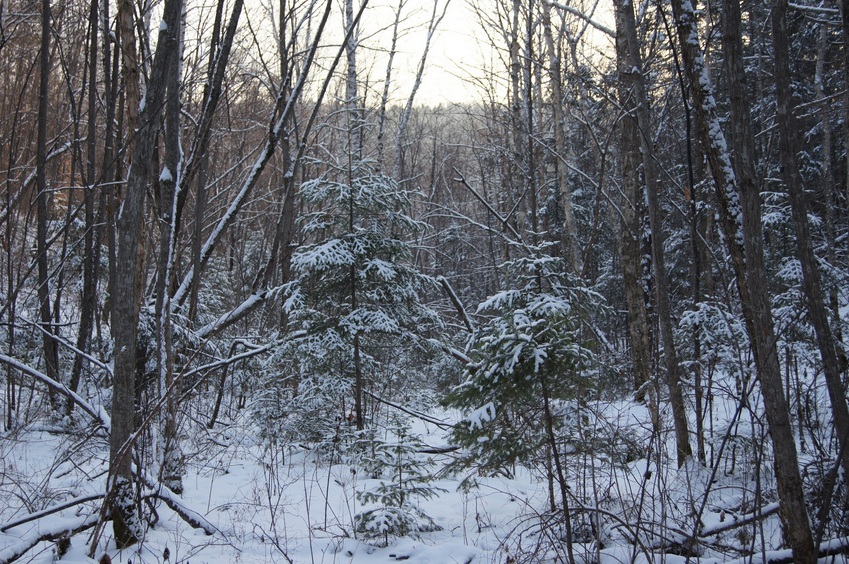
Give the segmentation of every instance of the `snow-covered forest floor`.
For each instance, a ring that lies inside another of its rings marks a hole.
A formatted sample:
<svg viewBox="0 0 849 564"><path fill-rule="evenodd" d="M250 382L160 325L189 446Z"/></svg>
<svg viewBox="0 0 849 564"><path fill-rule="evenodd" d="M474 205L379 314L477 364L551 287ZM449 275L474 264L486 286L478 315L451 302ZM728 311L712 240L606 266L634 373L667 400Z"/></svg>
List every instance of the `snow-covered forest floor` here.
<svg viewBox="0 0 849 564"><path fill-rule="evenodd" d="M425 563L566 562L568 557L561 511L551 512L545 468L515 467L505 476L481 476L471 467L465 474L440 472L456 453L448 450L446 429L433 421L461 422L461 415L436 407L427 420L410 417L403 437L385 427L363 447L345 421L338 421L339 436L324 445L284 445L260 436L247 409L230 413L232 417L212 429L187 419L184 452L188 464L181 504L206 519L214 534L195 529L162 502L152 500L152 520L140 545L118 552L111 539L111 527L88 528L73 536L61 562L87 562L93 531L101 534L95 558L109 552L113 562L161 563L167 546L170 563L279 562L310 563L371 563L402 561ZM678 470L674 457L671 424L664 412L653 427L651 410L638 402L587 402L573 419L574 405L562 405L565 443L573 445L564 460L569 483L573 551L577 562L700 562L759 561L765 553L774 558L781 547L774 483L760 424L730 403L715 402L708 455L719 463L713 467L693 461ZM33 537L90 523L101 509L107 466L105 437L32 424L0 438L0 561L5 561ZM434 530L401 536L357 533L355 517L376 506L361 495L397 478L394 468L368 471L369 450L388 447L405 477L417 472L425 495L416 495L411 479L409 499ZM42 542L21 556L20 562L52 562L60 556L57 542ZM96 498L36 520L18 523L26 515L89 495ZM401 443L416 446L405 450L392 450ZM748 519L763 511L765 518ZM468 477L475 485L463 487Z"/></svg>

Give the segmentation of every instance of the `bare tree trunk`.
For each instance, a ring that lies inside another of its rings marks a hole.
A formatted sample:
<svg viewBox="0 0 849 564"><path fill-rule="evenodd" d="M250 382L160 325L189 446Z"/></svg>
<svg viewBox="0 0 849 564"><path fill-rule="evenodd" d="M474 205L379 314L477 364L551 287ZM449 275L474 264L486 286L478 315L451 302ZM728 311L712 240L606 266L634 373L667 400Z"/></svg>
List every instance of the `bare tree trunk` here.
<svg viewBox="0 0 849 564"><path fill-rule="evenodd" d="M122 59L128 138L127 154L132 156L135 136L139 123L139 103L141 98L140 81L140 72L138 62L138 52L136 44L134 8L132 0L119 0L117 17L120 41L120 47L122 54Z"/></svg>
<svg viewBox="0 0 849 564"><path fill-rule="evenodd" d="M163 414L161 444L156 446L160 451L161 479L165 486L178 494L182 493L183 458L177 436L177 395L170 392L174 379L173 331L171 321L170 290L176 251L176 211L178 179L181 152L180 139L180 84L182 48L182 36L177 41L176 52L170 57L166 80L164 147L164 167L158 182L160 193L159 227L160 243L156 295L157 357L159 380L159 396L167 395Z"/></svg>
<svg viewBox="0 0 849 564"><path fill-rule="evenodd" d="M385 144L384 139L385 135L386 115L388 106L389 92L391 84L394 58L397 52L397 43L399 32L399 27L401 20L401 15L407 0L399 0L392 26L392 37L389 50L385 77L378 115L377 154L377 163L378 171L383 171L385 166L384 158Z"/></svg>
<svg viewBox="0 0 849 564"><path fill-rule="evenodd" d="M508 212L518 208L517 204L522 196L526 183L526 172L523 160L524 153L522 149L523 142L522 129L521 96L521 71L522 67L519 40L520 18L522 4L521 0L513 0L511 27L509 31L510 43L509 49L510 63L510 99L512 147L512 161L510 165L508 182L509 194L506 202L509 207L504 212ZM516 227L518 221L517 214L511 220ZM509 253L509 249L505 248L505 253Z"/></svg>
<svg viewBox="0 0 849 564"><path fill-rule="evenodd" d="M707 153L707 158L714 180L723 231L735 273L746 325L752 345L763 395L764 406L774 450L774 463L781 508L780 515L795 561L799 563L813 563L816 559L787 403L785 398L778 359L763 257L761 224L758 192L752 174L744 174L739 185L719 120L711 81L701 53L694 8L690 2L671 0L685 72L689 81L697 120L697 136ZM738 82L745 79L738 47L742 44L738 39L733 42L735 50L725 53L726 61L733 70L727 77L732 100L732 118L730 122L735 134L731 137L738 149L734 154L740 159L745 159L745 130L749 128L750 115L741 109L744 93L740 91ZM722 34L739 34L739 25L728 24ZM737 164L738 170L753 171L753 167L740 160Z"/></svg>
<svg viewBox="0 0 849 564"><path fill-rule="evenodd" d="M566 151L565 118L563 110L564 98L562 84L562 77L561 58L554 40L551 23L551 7L549 2L542 1L542 24L549 64L548 72L552 87L552 104L554 137L554 150L556 154L554 160L557 189L561 199L564 216L564 224L565 238L564 245L567 263L576 274L582 272L581 257L578 244L577 226L573 210L571 188L568 181L567 168L561 159L565 157Z"/></svg>
<svg viewBox="0 0 849 564"><path fill-rule="evenodd" d="M206 215L208 165L210 158L208 148L212 115L217 106L221 87L218 70L223 69L222 58L226 61L229 48L221 49L221 30L223 17L224 1L219 0L216 5L216 10L209 50L209 56L207 64L207 82L204 87L203 122L205 126L197 138L200 152L197 162L195 207L193 216L194 226L191 247L191 268L196 272L200 272L200 256L203 239L203 223ZM189 293L188 318L193 323L196 318L200 284L194 283ZM180 185L188 187L191 181L186 181L184 177L193 174L187 165ZM182 206L178 198L177 207L177 214L181 214ZM180 190L180 195L188 194L187 188ZM241 9L242 5L240 1L233 7ZM230 25L224 43L229 37Z"/></svg>
<svg viewBox="0 0 849 564"><path fill-rule="evenodd" d="M41 37L39 94L38 101L36 175L37 194L36 198L37 214L37 245L38 295L44 357L45 361L45 371L48 377L59 382L58 349L54 336L53 317L50 294L47 233L48 215L48 188L46 176L47 154L47 124L49 76L50 72L50 42L52 18L50 0L41 0ZM49 394L52 406L57 416L59 407L57 394L51 390Z"/></svg>
<svg viewBox="0 0 849 564"><path fill-rule="evenodd" d="M117 183L120 179L116 142L120 137L120 119L116 125L116 113L119 113L120 100L119 89L119 48L112 51L111 34L106 32L109 28L109 2L102 2L101 20L105 30L102 47L104 84L106 91L104 98L105 110L105 126L102 171L102 177L106 184L101 190L100 199L100 208L104 220L100 223L101 238L105 232L107 259L107 298L103 306L102 315L110 320L114 291L116 259L115 254L116 247L114 210L116 198L113 180Z"/></svg>
<svg viewBox="0 0 849 564"><path fill-rule="evenodd" d="M803 190L804 182L801 175L798 156L801 151L799 140L799 125L792 111L793 106L788 48L789 40L786 18L787 0L772 0L772 30L777 106L776 122L780 136L779 149L784 181L789 195L797 245L797 255L802 266L803 290L806 297L808 318L814 329L823 365L827 389L832 405L832 410L838 437L837 445L849 439L849 409L846 402L846 391L841 380L841 369L834 338L828 320L816 257L814 253L808 220L808 209ZM849 476L849 449L843 449L841 462L845 473Z"/></svg>
<svg viewBox="0 0 849 564"><path fill-rule="evenodd" d="M623 152L635 153L641 157L642 176L645 183L651 236L652 263L654 275L654 284L660 336L663 350L667 386L669 390L676 439L677 459L680 468L692 453L690 445L686 406L681 388L681 370L674 341L673 328L663 244L664 240L658 195L658 185L650 135L651 127L644 78L645 74L637 41L636 26L631 2L616 2L617 40L617 52L626 59L619 62L620 78L626 98L620 102L626 114L624 121L631 122L627 127L635 129L623 135L623 140L639 143L634 146L622 148Z"/></svg>
<svg viewBox="0 0 849 564"><path fill-rule="evenodd" d="M532 67L535 56L533 51L534 33L534 0L527 0L528 15L525 21L525 43L523 57L522 73L524 112L524 153L525 191L527 195L529 222L532 243L536 248L539 244L539 233L537 195L537 177L536 172L534 138L535 133L534 124L534 96ZM538 276L538 283L542 280Z"/></svg>
<svg viewBox="0 0 849 564"><path fill-rule="evenodd" d="M349 150L356 167L362 159L362 143L363 127L362 104L358 94L358 84L356 55L358 43L358 32L354 20L354 13L353 0L345 0L345 21L346 31L351 31L345 44L347 64L346 75L345 104L349 122Z"/></svg>
<svg viewBox="0 0 849 564"><path fill-rule="evenodd" d="M194 138L185 163L181 162L181 171L177 177L175 223L176 232L180 233L182 214L188 194L188 189L200 171L206 176L205 166L208 161L208 152L213 120L223 91L223 82L239 20L244 4L244 0L235 0L223 39L219 40L223 0L219 0L216 10L216 20L210 47L210 58L208 62L207 80L203 93L202 111ZM196 271L198 278L200 271Z"/></svg>
<svg viewBox="0 0 849 564"><path fill-rule="evenodd" d="M624 294L627 310L627 324L635 389L639 402L645 398L645 386L651 379L651 366L652 336L649 328L647 307L648 293L644 284L641 218L646 215L642 186L639 173L642 161L639 152L639 132L635 119L622 119L620 127L620 163L624 200L621 211L623 220L620 248L623 274ZM624 30L617 35L616 47L620 74L630 73L631 69L628 65L629 56ZM623 108L632 106L633 91L627 80L619 80L619 98ZM626 9L618 1L615 5L617 18L628 17L618 12Z"/></svg>
<svg viewBox="0 0 849 564"><path fill-rule="evenodd" d="M843 49L842 63L843 67L844 90L843 101L843 122L844 144L849 147L849 49ZM849 6L847 6L847 0L837 0L841 16L841 35L844 45L849 45ZM844 187L847 206L849 209L849 173L846 176L846 183ZM845 153L845 163L849 171L849 149Z"/></svg>
<svg viewBox="0 0 849 564"><path fill-rule="evenodd" d="M72 368L69 388L75 393L78 389L84 362L84 354L88 352L96 304L96 274L95 261L100 255L95 250L95 216L94 212L95 192L95 173L97 131L96 124L97 92L96 88L98 48L99 6L98 0L91 0L89 24L91 30L89 39L88 112L87 152L85 174L85 191L84 195L85 223L83 269L83 283L80 310L80 319L76 347L80 352L76 354ZM65 412L70 415L75 402L68 400Z"/></svg>
<svg viewBox="0 0 849 564"><path fill-rule="evenodd" d="M421 84L432 40L438 26L444 17L451 0L445 0L440 14L438 1L434 0L433 7L427 30L425 46L417 67L416 76L405 106L399 119L398 130L396 137L396 160L394 168L395 179L399 182L403 182L406 178L405 159L406 130L412 113L414 100Z"/></svg>
<svg viewBox="0 0 849 564"><path fill-rule="evenodd" d="M144 214L145 196L151 177L151 163L160 124L168 73L172 69L171 58L177 56L180 37L182 0L166 0L161 27L143 114L133 151L133 157L127 180L127 190L119 222L118 258L116 266L116 274L113 328L115 353L110 445L109 500L116 544L122 548L135 543L140 537L141 531L132 484L133 480L130 454L135 428L135 392L136 342L143 276L140 265L144 252L142 241L142 222Z"/></svg>
<svg viewBox="0 0 849 564"><path fill-rule="evenodd" d="M353 0L345 0L345 21L347 37L345 45L347 63L346 76L345 104L347 117L348 159L349 212L348 223L349 233L355 232L355 194L354 185L358 175L358 170L362 157L362 119L360 103L357 93L357 69L356 65L357 31L354 16ZM356 429L363 430L365 426L365 418L363 398L364 382L361 360L359 330L353 334L353 357L354 385L353 389ZM358 290L356 264L352 263L350 269L350 295L352 312L358 309Z"/></svg>

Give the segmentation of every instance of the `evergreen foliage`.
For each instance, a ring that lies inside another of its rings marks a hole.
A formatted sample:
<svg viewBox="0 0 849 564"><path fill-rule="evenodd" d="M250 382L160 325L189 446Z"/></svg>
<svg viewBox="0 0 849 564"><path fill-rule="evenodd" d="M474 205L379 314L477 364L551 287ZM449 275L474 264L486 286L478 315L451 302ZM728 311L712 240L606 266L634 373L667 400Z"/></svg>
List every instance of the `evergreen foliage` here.
<svg viewBox="0 0 849 564"><path fill-rule="evenodd" d="M452 466L456 469L471 465L483 473L512 475L512 465L530 462L547 441L544 408L546 393L551 401L575 399L581 387L590 387L593 383L581 378L581 369L592 354L576 340L578 321L575 305L578 299L598 299L588 291L573 289L561 273L560 261L548 256L520 259L506 266L517 275L517 288L501 292L484 301L477 312L491 315L490 320L473 335L469 342L468 353L472 360L466 369L464 382L447 394L444 405L465 411L468 415L453 429L452 440L466 450ZM563 422L557 417L553 424L559 429Z"/></svg>
<svg viewBox="0 0 849 564"><path fill-rule="evenodd" d="M312 210L303 217L303 236L308 242L297 249L292 258L292 280L285 288L284 310L295 337L278 350L275 365L281 371L268 377L261 417L281 418L284 414L297 415L298 423L291 428L297 440L321 441L336 437L338 424L342 419L351 424L356 415L356 370L361 372L365 386L382 381L390 375L402 372L401 366L411 354L427 353L429 346L422 336L439 328L438 316L424 303L423 294L433 281L413 268L410 239L424 227L410 217L411 198L391 178L373 171L367 163L360 163L350 184L334 179L331 173L304 183L300 193ZM277 405L270 414L265 408Z"/></svg>
<svg viewBox="0 0 849 564"><path fill-rule="evenodd" d="M418 533L440 530L439 526L415 504L414 500L429 499L446 490L431 485L435 477L430 471L433 461L417 453L424 447L419 437L411 432L408 422L396 414L384 440L376 440L373 445L372 453L363 459L365 470L380 481L376 487L358 492L358 500L364 504L377 504L377 506L355 515L355 530L365 538L387 545L390 536L400 537Z"/></svg>

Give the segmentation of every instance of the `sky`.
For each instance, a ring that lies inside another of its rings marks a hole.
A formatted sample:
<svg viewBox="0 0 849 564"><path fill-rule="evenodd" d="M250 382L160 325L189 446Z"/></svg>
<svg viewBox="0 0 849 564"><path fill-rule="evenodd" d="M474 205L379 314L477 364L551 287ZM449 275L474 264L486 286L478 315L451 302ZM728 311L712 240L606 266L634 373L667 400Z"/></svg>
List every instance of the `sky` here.
<svg viewBox="0 0 849 564"><path fill-rule="evenodd" d="M423 80L416 96L416 104L438 105L476 100L475 92L465 77L481 66L483 56L479 42L479 24L467 0L450 0L447 11L432 41ZM405 103L413 85L417 66L425 47L427 23L431 15L432 5L431 0L408 0L404 12L408 17L405 23L406 31L399 40L392 70L397 80L393 95L394 102ZM391 25L397 1L393 0L373 0L363 22L363 35L368 35L370 29ZM385 76L387 54L379 52L374 52L362 58L362 65L374 81L382 81ZM391 29L385 28L366 42L372 45L378 44L388 49L391 38ZM382 89L382 82L373 86L378 91ZM440 6L444 6L444 0L440 0Z"/></svg>
<svg viewBox="0 0 849 564"><path fill-rule="evenodd" d="M487 63L491 66L492 50L472 3L486 7L488 0L449 0L448 10L434 37L422 83L416 97L416 104L432 105L480 101L480 97L470 79L481 74L481 70ZM405 22L408 32L399 42L394 67L397 84L394 101L401 103L405 102L413 85L416 69L425 46L427 25L433 5L431 0L406 0L405 13L410 18ZM390 26L398 0L370 0L370 7L362 24L365 29ZM582 44L590 61L611 51L613 39L589 26L582 38ZM585 7L594 19L609 27L613 27L612 16L604 2L590 0ZM382 89L382 81L385 75L386 53L373 53L374 65L369 73L372 81L381 81L378 90ZM367 43L389 47L391 39L391 29L384 29L382 33L374 36ZM552 17L556 22L558 9L554 8ZM439 0L439 7L444 5L445 0ZM574 21L574 16L568 18Z"/></svg>

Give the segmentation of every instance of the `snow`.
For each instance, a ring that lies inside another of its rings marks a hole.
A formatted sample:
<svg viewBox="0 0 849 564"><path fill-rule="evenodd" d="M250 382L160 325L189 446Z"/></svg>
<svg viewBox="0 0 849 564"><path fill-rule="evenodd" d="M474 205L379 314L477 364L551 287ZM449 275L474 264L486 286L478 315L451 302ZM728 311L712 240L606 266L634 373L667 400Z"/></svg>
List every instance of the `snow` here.
<svg viewBox="0 0 849 564"><path fill-rule="evenodd" d="M495 406L491 401L489 403L474 411L468 416L469 425L472 430L476 428L483 429L483 424L495 419L496 411Z"/></svg>
<svg viewBox="0 0 849 564"><path fill-rule="evenodd" d="M354 537L354 518L368 507L360 503L358 493L373 490L391 476L370 477L355 456L319 452L302 445L264 442L246 410L210 431L203 424L186 435L184 450L190 452L182 497L159 491L214 534L190 526L164 503L157 504L158 522L146 532L143 542L122 552L115 549L108 523L95 555L108 552L115 562L158 563L166 546L173 562L270 562L375 564L403 561L435 564L503 562L558 562L564 557L562 542L551 543L550 531L540 525L549 521L547 482L537 469L515 466L510 477L487 477L468 469L478 487L462 488L463 473L441 475L431 484L437 492L432 498L415 499L415 508L430 517L440 530L390 538L386 547ZM763 483L762 523L769 555L779 555L780 528L769 476L754 474L753 458L769 455L751 447L761 431L748 419L736 421L735 392L724 395L718 391L734 385L734 379L718 373L713 442L719 444L726 429L736 444L737 471L721 465L718 475L694 461L676 469L669 409L660 408L658 430L652 430L653 408L631 402L588 401L580 409L573 403L560 405L564 437L569 437L577 416L584 418L582 431L596 443L595 452L573 449L565 456L576 528L588 527L590 515L599 520L604 549L595 545L589 532L574 545L580 562L585 558L602 562L686 562L686 557L659 552L665 539L683 540L696 527L692 514L705 501L699 521L701 562L727 562L723 546L745 548L737 536L745 529L725 527L752 514L754 483ZM104 439L89 439L81 450L77 435L32 427L0 435L0 500L0 528L36 511L104 491L108 445ZM24 548L45 533L92 524L101 508L97 499L0 531L0 562ZM482 429L495 420L497 406L492 401L466 414L436 409L432 417ZM426 445L446 445L446 431L429 420L413 418L411 430ZM87 558L89 533L77 534L63 562L93 562ZM21 562L52 562L55 543L41 542L24 555ZM721 313L707 306L690 317L721 326ZM454 454L428 455L431 472L440 472ZM636 548L629 539L636 533L640 547ZM733 331L716 339L734 339Z"/></svg>

